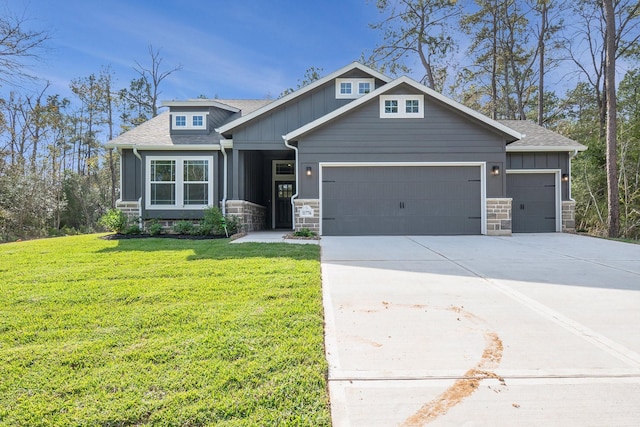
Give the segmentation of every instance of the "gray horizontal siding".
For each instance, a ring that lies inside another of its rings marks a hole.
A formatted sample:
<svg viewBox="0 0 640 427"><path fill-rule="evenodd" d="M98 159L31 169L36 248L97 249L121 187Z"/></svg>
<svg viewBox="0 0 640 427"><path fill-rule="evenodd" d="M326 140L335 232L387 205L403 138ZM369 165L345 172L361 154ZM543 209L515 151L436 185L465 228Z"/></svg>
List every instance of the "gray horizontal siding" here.
<svg viewBox="0 0 640 427"><path fill-rule="evenodd" d="M303 137L298 143L302 171L308 166L317 171L319 162L487 162L488 172L494 164L505 170L505 142L504 138L472 120L425 99L425 119L381 119L379 113L379 100L375 99L365 105ZM301 175L300 198L318 198L318 178L316 173L309 177ZM504 176L494 177L487 173L487 197L505 197L505 183Z"/></svg>

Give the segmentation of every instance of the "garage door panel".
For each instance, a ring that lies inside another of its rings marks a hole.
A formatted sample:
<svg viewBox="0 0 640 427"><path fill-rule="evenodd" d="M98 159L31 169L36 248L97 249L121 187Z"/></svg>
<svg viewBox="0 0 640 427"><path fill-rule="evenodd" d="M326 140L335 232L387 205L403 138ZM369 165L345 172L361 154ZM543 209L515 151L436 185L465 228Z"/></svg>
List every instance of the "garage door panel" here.
<svg viewBox="0 0 640 427"><path fill-rule="evenodd" d="M512 231L517 233L536 232L555 232L557 223L556 216L557 209L556 204L556 180L555 173L512 173L507 175L507 196L512 198Z"/></svg>
<svg viewBox="0 0 640 427"><path fill-rule="evenodd" d="M458 234L481 234L481 194L480 167L440 166L414 166L408 167L386 166L364 167L324 167L322 188L323 224L323 235L349 235Z"/></svg>

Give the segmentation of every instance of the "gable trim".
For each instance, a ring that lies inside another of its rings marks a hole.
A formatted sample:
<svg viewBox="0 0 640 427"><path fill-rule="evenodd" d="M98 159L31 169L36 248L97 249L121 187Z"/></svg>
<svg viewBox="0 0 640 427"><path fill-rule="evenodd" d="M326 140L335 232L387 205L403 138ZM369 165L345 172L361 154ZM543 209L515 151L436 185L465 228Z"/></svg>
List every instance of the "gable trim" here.
<svg viewBox="0 0 640 427"><path fill-rule="evenodd" d="M372 100L394 88L402 84L407 84L429 96L467 115L472 117L485 124L512 138L509 142L522 139L522 134L463 105L405 76L403 76L377 89L369 94L339 108L326 115L319 118L283 136L287 141L291 141L340 116Z"/></svg>
<svg viewBox="0 0 640 427"><path fill-rule="evenodd" d="M280 106L293 99L297 98L330 81L335 79L352 70L358 69L386 83L390 82L392 79L378 72L371 68L357 62L354 62L314 82L283 97L278 99L271 103L251 113L226 124L215 130L221 134L225 133L266 113ZM365 96L359 99L367 97Z"/></svg>

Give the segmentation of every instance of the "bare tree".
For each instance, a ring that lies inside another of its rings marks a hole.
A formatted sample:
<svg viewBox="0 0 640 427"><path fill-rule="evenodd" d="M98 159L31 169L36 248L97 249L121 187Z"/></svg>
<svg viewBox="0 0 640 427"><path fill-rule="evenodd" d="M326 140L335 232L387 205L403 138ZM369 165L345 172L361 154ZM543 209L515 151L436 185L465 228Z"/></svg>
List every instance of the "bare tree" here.
<svg viewBox="0 0 640 427"><path fill-rule="evenodd" d="M26 63L30 60L38 59L44 48L46 42L50 37L48 33L44 31L38 31L25 29L27 21L24 15L17 15L5 10L3 16L0 16L0 83L15 83L22 79L29 78L33 78L28 72Z"/></svg>
<svg viewBox="0 0 640 427"><path fill-rule="evenodd" d="M411 71L405 60L409 56L417 55L425 73L421 80L425 84L431 88L442 91L446 74L446 58L456 47L456 43L449 28L451 21L461 13L461 6L454 0L378 0L376 5L380 12L388 15L382 22L371 24L371 28L384 32L384 42L376 47L366 62L373 64L377 64L382 71L388 70L392 73L405 72Z"/></svg>
<svg viewBox="0 0 640 427"><path fill-rule="evenodd" d="M161 92L159 89L160 83L171 74L182 69L182 65L179 65L169 70L163 71L161 69L163 59L160 55L160 50L154 50L153 45L148 45L148 51L151 62L150 67L145 67L136 61L136 67L133 68L138 72L140 76L147 84L147 93L146 99L142 101L147 103L147 107L150 109L152 117L154 117L158 115L157 105L159 96Z"/></svg>

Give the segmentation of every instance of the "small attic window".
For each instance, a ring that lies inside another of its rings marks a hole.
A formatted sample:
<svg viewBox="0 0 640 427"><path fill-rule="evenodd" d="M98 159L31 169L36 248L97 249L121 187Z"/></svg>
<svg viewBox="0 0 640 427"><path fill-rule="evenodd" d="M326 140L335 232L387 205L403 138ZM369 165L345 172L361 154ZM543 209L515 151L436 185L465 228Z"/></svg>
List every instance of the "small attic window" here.
<svg viewBox="0 0 640 427"><path fill-rule="evenodd" d="M424 95L380 95L380 118L424 118Z"/></svg>
<svg viewBox="0 0 640 427"><path fill-rule="evenodd" d="M335 82L336 92L336 99L355 99L364 96L372 91L376 80L372 78L337 78Z"/></svg>
<svg viewBox="0 0 640 427"><path fill-rule="evenodd" d="M206 129L206 121L205 116L209 113L201 112L197 112L193 113L181 113L173 114L172 125L172 129L187 130L202 130Z"/></svg>

